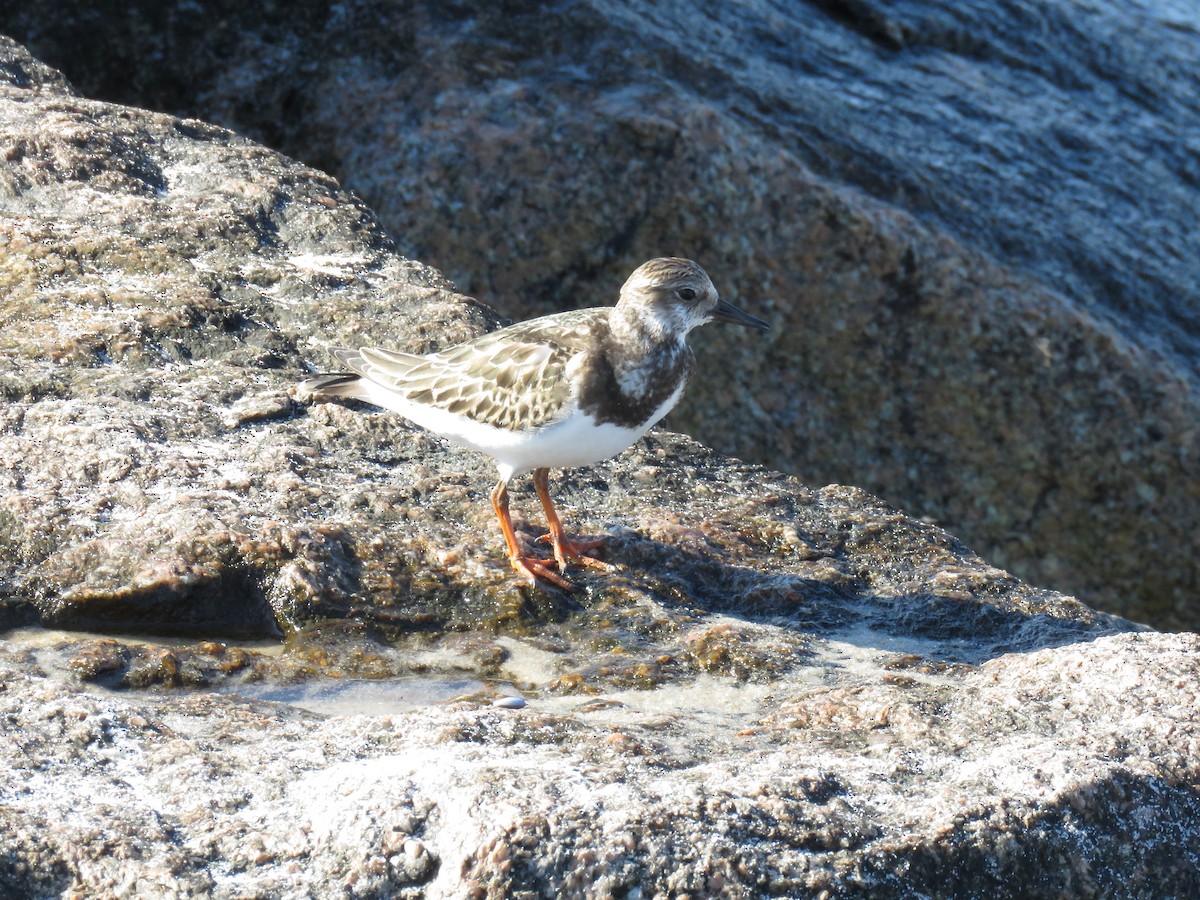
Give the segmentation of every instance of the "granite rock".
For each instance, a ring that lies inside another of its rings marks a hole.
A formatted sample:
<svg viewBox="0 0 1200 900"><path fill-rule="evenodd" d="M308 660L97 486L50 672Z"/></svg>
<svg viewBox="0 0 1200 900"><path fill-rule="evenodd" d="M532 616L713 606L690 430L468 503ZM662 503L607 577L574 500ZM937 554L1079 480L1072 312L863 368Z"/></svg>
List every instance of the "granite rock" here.
<svg viewBox="0 0 1200 900"><path fill-rule="evenodd" d="M647 257L676 252L702 260L723 292L777 323L771 344L737 334L711 338L692 398L668 423L724 451L821 481L855 482L946 526L1024 577L1161 627L1196 627L1200 482L1196 449L1200 145L1187 124L1200 118L1200 34L1191 18L1171 6L1101 2L816 2L804 4L571 2L527 4L268 3L239 7L133 2L116 7L36 1L6 4L9 27L93 94L219 121L320 166L366 197L410 257L427 261L513 318L609 300L627 272Z"/></svg>
<svg viewBox="0 0 1200 900"><path fill-rule="evenodd" d="M857 643L817 640L805 667L770 683L706 676L688 686L609 692L593 698L545 693L517 711L472 698L384 715L322 716L232 695L150 696L98 694L46 677L21 654L0 641L1 817L6 842L0 858L0 894L13 897L114 896L512 897L517 896L937 897L1191 896L1200 890L1200 824L1197 636L1141 633L1086 640L1058 649L1006 654L973 666Z"/></svg>
<svg viewBox="0 0 1200 900"><path fill-rule="evenodd" d="M860 488L807 486L795 477L721 455L681 435L657 431L618 459L554 479L570 526L607 537L607 570L577 573L577 594L523 589L505 562L487 498L494 476L486 463L378 411L296 398L295 380L326 363L330 344L380 341L420 351L458 341L498 321L434 270L403 258L369 209L330 177L211 124L86 99L13 43L0 40L0 242L4 243L0 340L0 771L0 894L15 896L360 896L677 895L1050 896L1197 889L1196 637L1152 633L991 566L945 530L905 515ZM49 626L102 632L57 634Z"/></svg>

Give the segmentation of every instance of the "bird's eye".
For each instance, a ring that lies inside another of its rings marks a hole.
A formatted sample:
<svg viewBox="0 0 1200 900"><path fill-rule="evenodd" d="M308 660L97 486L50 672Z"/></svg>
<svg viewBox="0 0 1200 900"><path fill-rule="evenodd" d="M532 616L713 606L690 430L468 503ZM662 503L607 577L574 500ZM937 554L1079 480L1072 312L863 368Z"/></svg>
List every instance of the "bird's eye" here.
<svg viewBox="0 0 1200 900"><path fill-rule="evenodd" d="M695 290L686 286L678 291L678 296L685 301L691 301L695 299L697 295Z"/></svg>

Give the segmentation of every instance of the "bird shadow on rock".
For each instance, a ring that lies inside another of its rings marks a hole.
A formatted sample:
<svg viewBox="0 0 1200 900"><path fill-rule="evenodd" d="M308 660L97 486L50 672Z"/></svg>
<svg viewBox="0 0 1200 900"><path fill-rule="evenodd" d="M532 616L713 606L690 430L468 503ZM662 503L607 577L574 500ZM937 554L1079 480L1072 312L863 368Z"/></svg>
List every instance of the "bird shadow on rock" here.
<svg viewBox="0 0 1200 900"><path fill-rule="evenodd" d="M901 655L916 655L939 663L976 665L1008 653L1022 653L1089 641L1121 632L1143 630L1143 626L1091 609L1072 598L1029 586L1001 572L967 590L959 588L898 591L875 588L869 571L853 571L852 561L836 553L814 567L811 575L771 565L758 568L727 561L705 549L678 547L628 532L609 540L609 556L616 574L587 577L587 597L603 606L626 594L625 606L660 610L665 614L684 614L696 620L715 615L728 624L735 623Z"/></svg>

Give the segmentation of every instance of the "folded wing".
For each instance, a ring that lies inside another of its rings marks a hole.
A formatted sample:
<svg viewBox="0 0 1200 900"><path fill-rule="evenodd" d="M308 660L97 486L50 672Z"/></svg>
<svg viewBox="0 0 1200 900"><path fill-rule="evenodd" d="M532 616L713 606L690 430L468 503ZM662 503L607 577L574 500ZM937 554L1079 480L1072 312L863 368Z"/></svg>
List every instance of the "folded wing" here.
<svg viewBox="0 0 1200 900"><path fill-rule="evenodd" d="M609 311L597 309L538 319L512 326L438 353L422 356L379 348L337 349L334 354L355 374L413 403L439 408L501 429L520 430L546 425L562 416L570 399L570 385L566 369L572 357L586 350L595 320Z"/></svg>

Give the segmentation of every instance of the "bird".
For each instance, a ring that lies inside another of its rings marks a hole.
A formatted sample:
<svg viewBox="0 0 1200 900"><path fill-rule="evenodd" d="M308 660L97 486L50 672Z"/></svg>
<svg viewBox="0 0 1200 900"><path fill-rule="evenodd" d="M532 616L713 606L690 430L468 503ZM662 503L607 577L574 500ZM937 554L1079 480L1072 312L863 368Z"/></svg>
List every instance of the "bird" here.
<svg viewBox="0 0 1200 900"><path fill-rule="evenodd" d="M490 497L504 539L507 557L516 574L533 586L545 581L569 592L576 586L564 576L569 563L603 568L605 564L588 555L604 543L568 538L549 492L549 469L583 467L614 457L635 443L678 403L697 365L686 336L696 327L715 321L768 330L771 325L720 298L708 274L693 260L673 257L652 259L635 269L622 286L617 305L568 311L520 322L437 352L419 355L376 347L332 350L347 371L317 375L300 383L297 390L316 399L353 398L400 414L414 424L494 459L499 477ZM553 561L525 553L518 541L510 517L508 486L515 477L529 473L546 516Z"/></svg>

